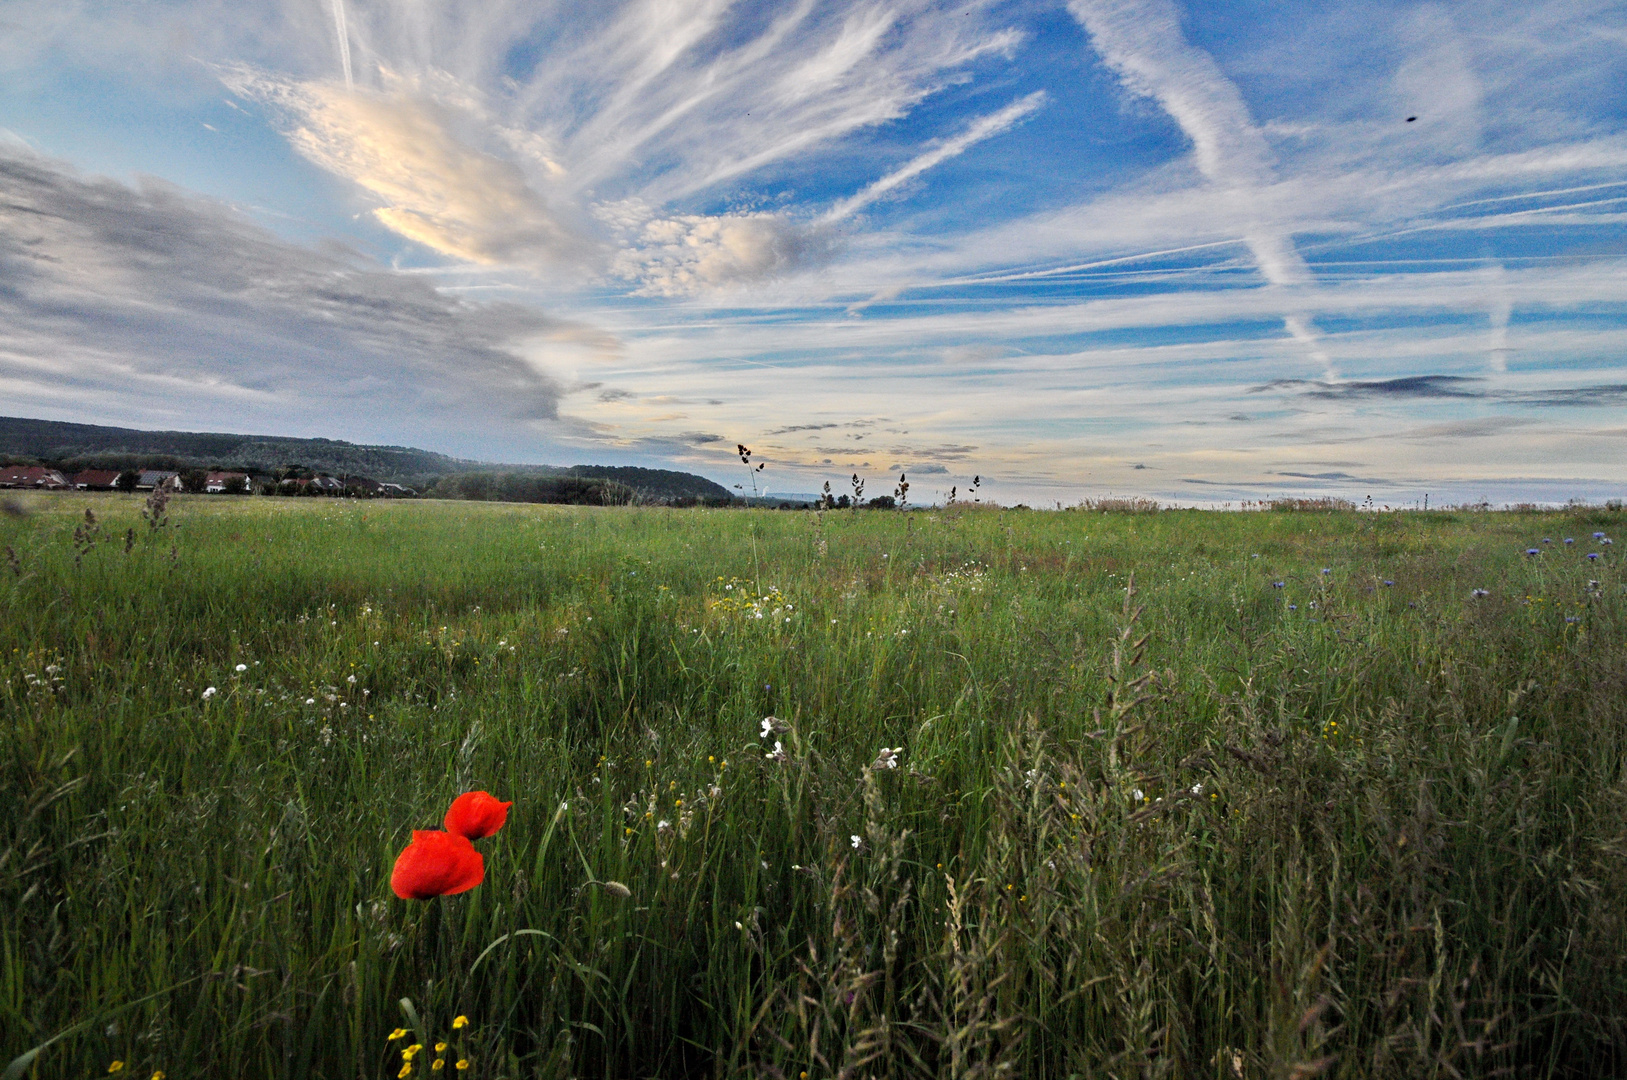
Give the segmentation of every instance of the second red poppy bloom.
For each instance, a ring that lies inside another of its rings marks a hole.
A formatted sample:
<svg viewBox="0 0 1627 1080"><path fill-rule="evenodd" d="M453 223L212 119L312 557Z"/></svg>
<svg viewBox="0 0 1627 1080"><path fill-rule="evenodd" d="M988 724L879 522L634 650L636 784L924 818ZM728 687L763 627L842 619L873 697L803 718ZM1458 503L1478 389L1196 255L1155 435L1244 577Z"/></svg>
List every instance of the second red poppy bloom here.
<svg viewBox="0 0 1627 1080"><path fill-rule="evenodd" d="M471 791L457 797L451 805L444 819L444 826L447 831L475 840L493 835L503 827L512 802L499 800L485 791Z"/></svg>

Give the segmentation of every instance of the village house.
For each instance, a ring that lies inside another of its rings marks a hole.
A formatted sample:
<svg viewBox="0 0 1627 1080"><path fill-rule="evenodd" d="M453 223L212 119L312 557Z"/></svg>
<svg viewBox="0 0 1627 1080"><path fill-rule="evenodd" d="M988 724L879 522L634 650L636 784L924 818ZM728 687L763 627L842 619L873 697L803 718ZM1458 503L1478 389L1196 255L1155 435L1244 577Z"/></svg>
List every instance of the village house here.
<svg viewBox="0 0 1627 1080"><path fill-rule="evenodd" d="M207 493L249 493L249 476L244 472L212 471L207 474L204 491Z"/></svg>
<svg viewBox="0 0 1627 1080"><path fill-rule="evenodd" d="M78 473L72 478L71 483L76 490L111 490L115 487L119 472L115 470L86 470Z"/></svg>
<svg viewBox="0 0 1627 1080"><path fill-rule="evenodd" d="M14 466L0 466L0 488L51 490L62 490L71 488L69 481L57 470L36 466Z"/></svg>
<svg viewBox="0 0 1627 1080"><path fill-rule="evenodd" d="M141 473L136 484L136 490L154 490L160 488L167 491L181 491L182 487L178 473L174 471L162 470L146 470Z"/></svg>

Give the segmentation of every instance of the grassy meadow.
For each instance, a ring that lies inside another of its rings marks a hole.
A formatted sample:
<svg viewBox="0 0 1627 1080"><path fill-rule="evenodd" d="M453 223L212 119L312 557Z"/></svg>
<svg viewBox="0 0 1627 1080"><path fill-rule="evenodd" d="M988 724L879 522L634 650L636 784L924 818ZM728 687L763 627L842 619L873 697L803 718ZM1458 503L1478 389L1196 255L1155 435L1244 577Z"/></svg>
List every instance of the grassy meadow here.
<svg viewBox="0 0 1627 1080"><path fill-rule="evenodd" d="M177 496L157 523L136 495L38 496L0 530L0 1065L28 1077L545 1078L1578 1077L1627 1073L1627 604L1621 562L1627 515L1612 513L1048 513L961 507L905 513L787 512ZM461 896L402 902L388 887L393 857L469 788L515 801L506 829L483 842L486 882Z"/></svg>

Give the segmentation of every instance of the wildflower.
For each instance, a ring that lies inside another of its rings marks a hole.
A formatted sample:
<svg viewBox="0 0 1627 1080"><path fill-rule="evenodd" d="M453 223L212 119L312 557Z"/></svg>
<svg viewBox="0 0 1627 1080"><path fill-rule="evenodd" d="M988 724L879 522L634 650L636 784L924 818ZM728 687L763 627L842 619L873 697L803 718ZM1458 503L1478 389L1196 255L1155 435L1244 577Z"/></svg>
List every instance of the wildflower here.
<svg viewBox="0 0 1627 1080"><path fill-rule="evenodd" d="M1382 583L1387 587L1393 587L1395 581L1386 579Z"/></svg>
<svg viewBox="0 0 1627 1080"><path fill-rule="evenodd" d="M235 666L235 671L239 673L245 672L248 668L248 665L244 663L240 663Z"/></svg>
<svg viewBox="0 0 1627 1080"><path fill-rule="evenodd" d="M1298 608L1296 604L1288 604L1288 609L1295 612Z"/></svg>
<svg viewBox="0 0 1627 1080"><path fill-rule="evenodd" d="M1542 544L1550 544L1553 542L1551 538L1545 536L1542 540Z"/></svg>
<svg viewBox="0 0 1627 1080"><path fill-rule="evenodd" d="M201 699L207 701L218 692L216 687L210 686L203 691Z"/></svg>
<svg viewBox="0 0 1627 1080"><path fill-rule="evenodd" d="M893 748L883 746L870 766L872 770L887 769L897 769L899 755L902 751L903 747Z"/></svg>
<svg viewBox="0 0 1627 1080"><path fill-rule="evenodd" d="M1589 560L1597 560L1599 557L1599 553L1595 552L1591 552L1586 555Z"/></svg>
<svg viewBox="0 0 1627 1080"><path fill-rule="evenodd" d="M403 1058L409 1061L419 1053L423 1049L422 1044L415 1043L403 1049L402 1054Z"/></svg>
<svg viewBox="0 0 1627 1080"><path fill-rule="evenodd" d="M1573 545L1575 542L1574 538L1569 537L1565 537L1562 542L1566 545Z"/></svg>
<svg viewBox="0 0 1627 1080"><path fill-rule="evenodd" d="M453 801L442 823L447 831L475 840L493 835L504 826L511 802L502 802L483 790L466 792Z"/></svg>
<svg viewBox="0 0 1627 1080"><path fill-rule="evenodd" d="M1600 539L1604 538L1606 534L1601 531L1597 531L1592 534L1592 539Z"/></svg>
<svg viewBox="0 0 1627 1080"><path fill-rule="evenodd" d="M1477 598L1484 597L1489 595L1489 590L1482 588L1476 588L1471 591L1471 596Z"/></svg>
<svg viewBox="0 0 1627 1080"><path fill-rule="evenodd" d="M455 1064L456 1069L460 1071L466 1071L470 1066L468 1059L459 1059Z"/></svg>
<svg viewBox="0 0 1627 1080"><path fill-rule="evenodd" d="M1331 568L1323 568L1320 572L1324 575L1328 575L1332 573Z"/></svg>
<svg viewBox="0 0 1627 1080"><path fill-rule="evenodd" d="M468 1025L469 1021L467 1015L460 1015L452 1021L452 1026L454 1030L460 1030ZM461 1064L457 1067L461 1068L466 1067Z"/></svg>
<svg viewBox="0 0 1627 1080"><path fill-rule="evenodd" d="M395 1041L405 1037L408 1033L406 1029L397 1027L388 1037L388 1041Z"/></svg>
<svg viewBox="0 0 1627 1080"><path fill-rule="evenodd" d="M1600 545L1613 545L1613 540L1608 537L1604 537L1599 540Z"/></svg>
<svg viewBox="0 0 1627 1080"><path fill-rule="evenodd" d="M123 1070L125 1063L121 1060L115 1060L110 1063L108 1070L108 1074L114 1074Z"/></svg>
<svg viewBox="0 0 1627 1080"><path fill-rule="evenodd" d="M414 830L412 841L397 858L391 875L391 886L396 895L404 899L426 900L436 896L458 894L478 886L484 879L484 859L466 836L451 832Z"/></svg>
<svg viewBox="0 0 1627 1080"><path fill-rule="evenodd" d="M788 758L780 741L776 740L773 751L765 754L765 759L780 762L785 762Z"/></svg>
<svg viewBox="0 0 1627 1080"><path fill-rule="evenodd" d="M444 1059L438 1058L433 1061L431 1068L432 1071L439 1071L444 1067L445 1063Z"/></svg>
<svg viewBox="0 0 1627 1080"><path fill-rule="evenodd" d="M412 1074L412 1065L410 1060L404 1062L400 1070L397 1075L397 1080L402 1080Z"/></svg>
<svg viewBox="0 0 1627 1080"><path fill-rule="evenodd" d="M1192 796L1198 796L1202 794L1203 786L1200 782L1195 784L1189 789Z"/></svg>
<svg viewBox="0 0 1627 1080"><path fill-rule="evenodd" d="M1138 802L1145 800L1144 792L1141 789L1137 788L1132 790L1133 799Z"/></svg>
<svg viewBox="0 0 1627 1080"><path fill-rule="evenodd" d="M850 836L851 846L856 850L860 848L862 843L861 836L854 834Z"/></svg>
<svg viewBox="0 0 1627 1080"><path fill-rule="evenodd" d="M1281 589L1285 587L1285 582L1281 581L1275 581L1272 583L1272 587L1277 589Z"/></svg>
<svg viewBox="0 0 1627 1080"><path fill-rule="evenodd" d="M166 1080L166 1074L161 1070L155 1070L150 1080Z"/></svg>
<svg viewBox="0 0 1627 1080"><path fill-rule="evenodd" d="M1536 548L1528 548L1525 553L1528 556L1535 556L1540 555L1540 549Z"/></svg>
<svg viewBox="0 0 1627 1080"><path fill-rule="evenodd" d="M435 1050L437 1054L441 1054L445 1052L448 1045L446 1042L442 1041L435 1044Z"/></svg>

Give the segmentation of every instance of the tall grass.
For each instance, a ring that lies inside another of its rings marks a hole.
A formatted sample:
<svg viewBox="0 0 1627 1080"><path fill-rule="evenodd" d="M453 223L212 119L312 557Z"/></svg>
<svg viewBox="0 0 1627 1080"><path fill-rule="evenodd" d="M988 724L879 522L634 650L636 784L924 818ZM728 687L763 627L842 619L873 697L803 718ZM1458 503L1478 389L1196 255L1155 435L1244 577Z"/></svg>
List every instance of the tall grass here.
<svg viewBox="0 0 1627 1080"><path fill-rule="evenodd" d="M178 498L155 527L132 496L56 496L0 525L0 715L0 1040L6 1059L45 1043L31 1074L275 1077L397 1077L404 1044L423 1042L410 1076L469 1063L462 1077L1136 1077L1599 1076L1627 1070L1627 643L1620 559L1591 535L1621 529L1619 514L1044 514L985 510L849 514ZM434 828L454 794L474 787L515 801L508 828L486 842L487 882L466 895L417 904L392 897L388 869L414 828Z"/></svg>

